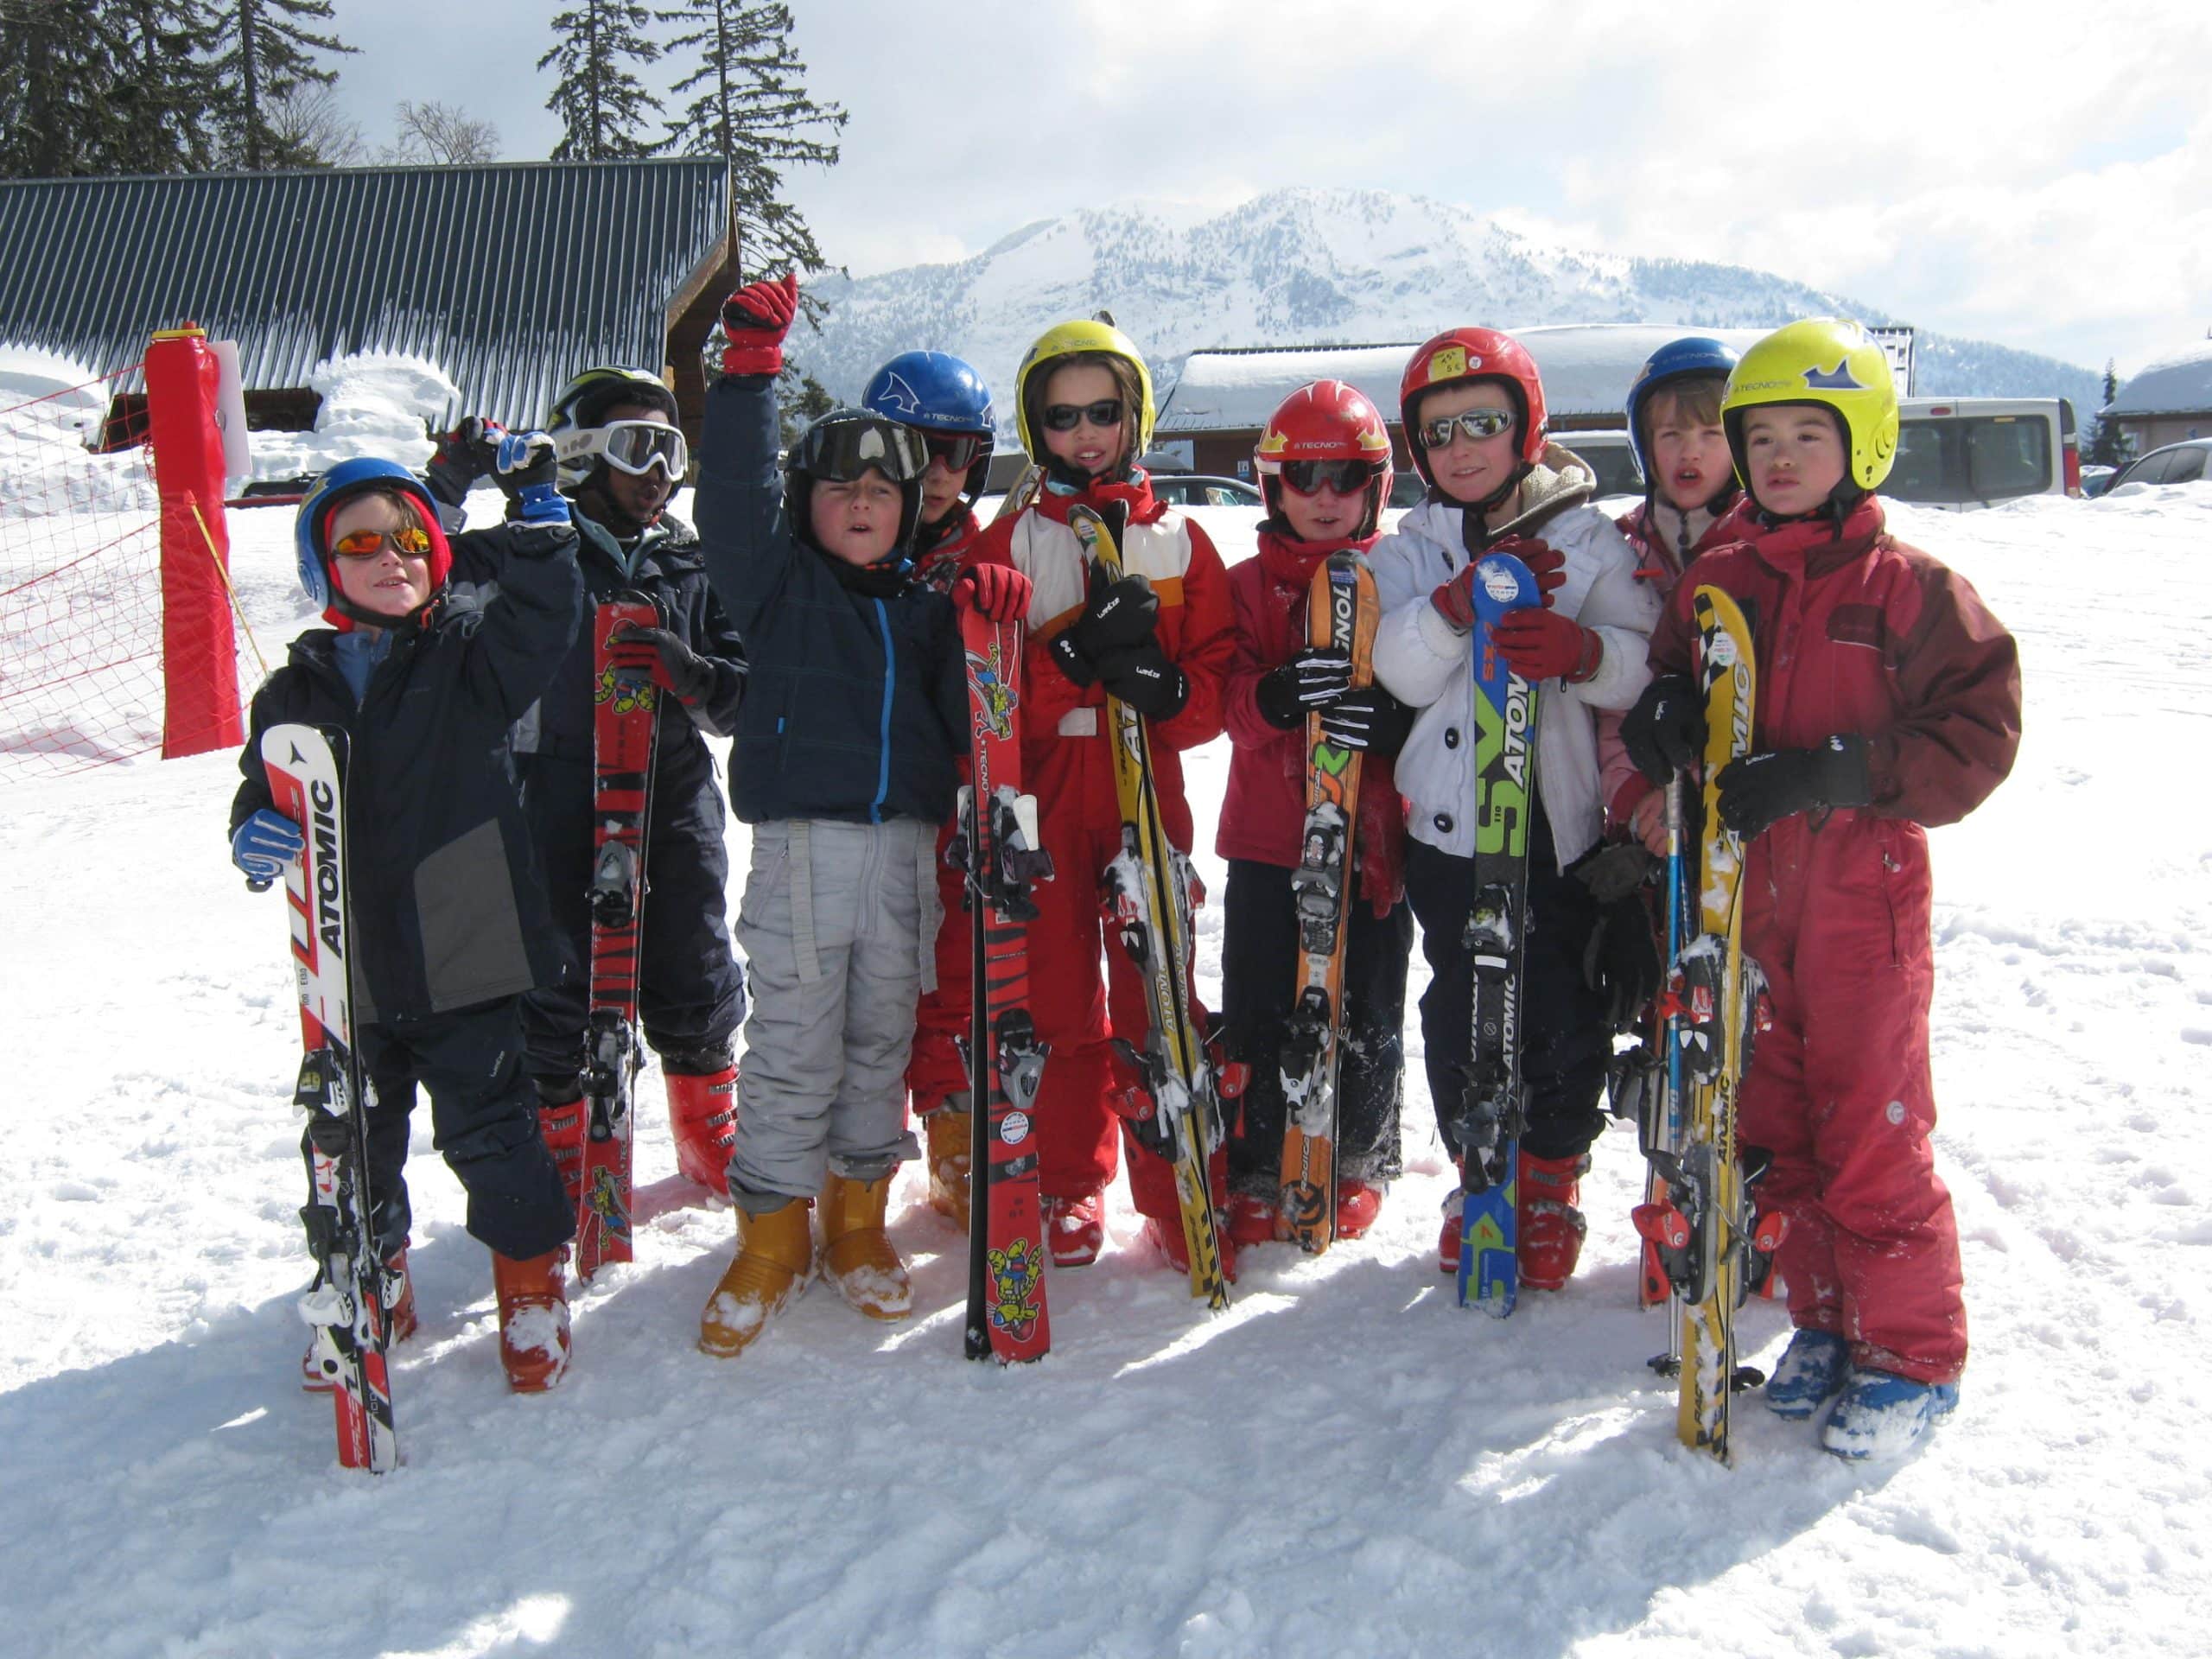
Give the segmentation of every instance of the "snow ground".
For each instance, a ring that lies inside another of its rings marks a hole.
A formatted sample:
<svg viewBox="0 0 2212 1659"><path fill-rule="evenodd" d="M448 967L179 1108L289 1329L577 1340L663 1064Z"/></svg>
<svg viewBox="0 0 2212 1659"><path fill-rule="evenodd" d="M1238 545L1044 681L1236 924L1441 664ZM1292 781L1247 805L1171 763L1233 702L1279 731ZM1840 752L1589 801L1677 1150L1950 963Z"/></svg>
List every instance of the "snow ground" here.
<svg viewBox="0 0 2212 1659"><path fill-rule="evenodd" d="M1230 1311L1210 1319L1142 1247L1118 1193L1101 1263L1050 1280L1055 1351L1040 1367L1005 1372L959 1359L965 1256L903 1174L892 1230L915 1265L918 1319L874 1326L818 1287L748 1356L721 1363L693 1351L696 1315L730 1249L732 1218L680 1180L656 1109L640 1135L640 1257L580 1296L575 1370L556 1394L518 1400L499 1382L486 1255L462 1230L461 1193L422 1135L412 1166L422 1335L396 1354L394 1392L407 1466L380 1481L336 1469L328 1405L301 1395L295 1021L277 902L245 894L221 842L230 759L137 764L7 789L0 995L12 1066L0 1151L17 1184L0 1220L0 1650L36 1656L907 1655L2183 1655L2212 1651L2212 1146L2197 1135L2212 1038L2212 837L2200 764L2212 712L2212 488L2183 486L2086 504L2043 498L1971 516L1897 512L1900 530L1953 560L2022 637L2030 713L2018 772L1974 820L1937 834L1939 1160L1959 1206L1976 1349L1961 1412L1917 1458L1884 1471L1848 1469L1746 1401L1732 1470L1675 1444L1673 1394L1642 1365L1664 1333L1634 1306L1630 1209L1639 1178L1630 1134L1608 1135L1585 1194L1592 1230L1583 1274L1503 1324L1458 1313L1430 1256L1447 1174L1417 1068L1408 1075L1408 1172L1373 1236L1310 1262L1282 1246L1249 1255ZM307 620L291 588L288 513L233 514L240 586L267 650ZM1783 1314L1762 1304L1745 1317L1749 1357L1772 1361ZM1225 752L1216 745L1192 768L1201 823L1218 802ZM1217 975L1218 912L1202 916L1202 976Z"/></svg>

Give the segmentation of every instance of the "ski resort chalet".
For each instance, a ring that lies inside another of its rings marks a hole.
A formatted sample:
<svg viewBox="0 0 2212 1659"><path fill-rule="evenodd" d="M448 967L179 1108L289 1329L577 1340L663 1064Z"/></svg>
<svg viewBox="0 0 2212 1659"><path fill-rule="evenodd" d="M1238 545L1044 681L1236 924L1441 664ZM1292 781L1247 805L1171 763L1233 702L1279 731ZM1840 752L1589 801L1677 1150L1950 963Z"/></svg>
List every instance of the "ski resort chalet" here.
<svg viewBox="0 0 2212 1659"><path fill-rule="evenodd" d="M2102 411L2102 417L2116 423L2133 441L2133 453L2139 455L2178 441L2212 435L2212 338L2208 338L2146 365L2120 387L2112 404Z"/></svg>
<svg viewBox="0 0 2212 1659"><path fill-rule="evenodd" d="M474 411L524 426L543 421L553 394L577 369L603 362L668 370L692 438L704 406L699 351L737 271L725 167L719 160L677 159L597 163L526 163L438 168L385 167L182 177L78 178L0 182L0 341L51 353L105 377L137 363L153 332L191 321L238 345L249 423L257 428L310 429L320 401L308 382L317 362L360 352L416 355L442 368L460 392L452 416ZM137 376L118 379L107 429L118 438L137 426Z"/></svg>

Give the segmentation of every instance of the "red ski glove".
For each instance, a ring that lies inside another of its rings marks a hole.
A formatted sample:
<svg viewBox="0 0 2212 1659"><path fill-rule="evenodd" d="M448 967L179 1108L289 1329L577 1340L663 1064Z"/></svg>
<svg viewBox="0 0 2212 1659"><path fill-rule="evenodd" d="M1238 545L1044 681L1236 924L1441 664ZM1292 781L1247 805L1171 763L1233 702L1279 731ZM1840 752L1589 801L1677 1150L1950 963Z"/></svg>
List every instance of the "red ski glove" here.
<svg viewBox="0 0 2212 1659"><path fill-rule="evenodd" d="M1530 682L1559 677L1569 684L1585 682L1595 673L1603 656L1600 637L1555 611L1526 608L1510 613L1496 623L1491 639L1516 674Z"/></svg>
<svg viewBox="0 0 2212 1659"><path fill-rule="evenodd" d="M956 605L997 624L1026 619L1034 591L1031 580L1021 572L1008 566L980 563L958 575L951 586L951 596Z"/></svg>
<svg viewBox="0 0 2212 1659"><path fill-rule="evenodd" d="M1508 556L1519 559L1531 572L1541 591L1544 607L1552 607L1554 594L1566 584L1566 555L1539 538L1510 535L1489 545L1484 553Z"/></svg>
<svg viewBox="0 0 2212 1659"><path fill-rule="evenodd" d="M1431 604L1452 627L1462 633L1471 632L1475 620L1471 591L1476 565L1471 562L1451 579L1435 588L1431 596Z"/></svg>
<svg viewBox="0 0 2212 1659"><path fill-rule="evenodd" d="M779 282L760 281L749 284L727 298L721 308L721 322L726 340L721 366L725 375L777 375L783 368L782 344L798 309L798 289L795 273L789 273Z"/></svg>

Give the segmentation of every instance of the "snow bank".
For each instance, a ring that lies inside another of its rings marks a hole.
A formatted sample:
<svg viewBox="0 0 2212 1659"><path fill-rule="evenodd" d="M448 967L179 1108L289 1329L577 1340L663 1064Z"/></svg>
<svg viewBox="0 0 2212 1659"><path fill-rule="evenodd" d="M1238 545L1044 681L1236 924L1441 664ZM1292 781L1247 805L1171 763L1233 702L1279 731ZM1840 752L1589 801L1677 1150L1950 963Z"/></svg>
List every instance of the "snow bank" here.
<svg viewBox="0 0 2212 1659"><path fill-rule="evenodd" d="M435 448L428 435L459 401L458 391L442 368L422 359L404 354L359 353L319 363L309 377L310 387L323 398L313 433L263 431L251 434L254 477L276 479L317 474L342 461L358 456L376 456L420 469Z"/></svg>
<svg viewBox="0 0 2212 1659"><path fill-rule="evenodd" d="M101 380L84 364L35 348L0 345L0 499L7 516L18 521L49 519L54 514L82 512L134 513L155 509L158 502L143 454L127 451L106 455L94 454L114 391L114 383ZM10 535L9 550L0 550L0 562L14 574L29 556ZM37 538L44 543L55 533L50 524Z"/></svg>

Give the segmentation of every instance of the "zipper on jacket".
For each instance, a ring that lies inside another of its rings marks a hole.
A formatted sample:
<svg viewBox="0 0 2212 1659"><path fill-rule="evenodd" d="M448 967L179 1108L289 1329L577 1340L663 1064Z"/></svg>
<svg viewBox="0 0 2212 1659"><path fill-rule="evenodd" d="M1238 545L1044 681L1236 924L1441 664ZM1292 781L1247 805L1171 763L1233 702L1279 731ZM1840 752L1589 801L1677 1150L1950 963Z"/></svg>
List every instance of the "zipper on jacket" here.
<svg viewBox="0 0 2212 1659"><path fill-rule="evenodd" d="M868 810L871 823L881 823L881 808L887 798L890 772L890 752L895 673L895 652L884 601L879 597L872 600L883 643L885 657L885 669L880 726L879 788Z"/></svg>

